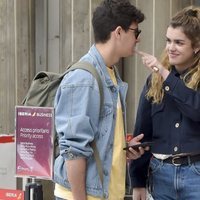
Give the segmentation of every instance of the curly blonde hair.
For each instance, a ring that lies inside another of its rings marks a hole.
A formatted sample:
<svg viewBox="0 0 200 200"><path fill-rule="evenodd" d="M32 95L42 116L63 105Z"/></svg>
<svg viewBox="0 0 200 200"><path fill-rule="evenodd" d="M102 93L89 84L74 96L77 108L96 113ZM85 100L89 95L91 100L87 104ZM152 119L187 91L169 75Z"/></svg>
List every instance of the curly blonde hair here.
<svg viewBox="0 0 200 200"><path fill-rule="evenodd" d="M190 6L177 13L171 20L170 24L168 25L174 28L181 27L183 31L183 32L191 41L193 49L194 48L199 48L200 46L200 8L198 7L192 7ZM194 53L193 61L187 73L182 77L184 82L187 87L197 91L200 87L200 51L196 52L198 53ZM159 73L152 73L151 81L150 83L150 87L146 95L147 98L152 100L153 103L161 103L164 95L164 91L162 87L164 81L162 77ZM161 56L161 62L164 67L170 71L171 71L172 67L169 62L169 58L165 49L163 53Z"/></svg>

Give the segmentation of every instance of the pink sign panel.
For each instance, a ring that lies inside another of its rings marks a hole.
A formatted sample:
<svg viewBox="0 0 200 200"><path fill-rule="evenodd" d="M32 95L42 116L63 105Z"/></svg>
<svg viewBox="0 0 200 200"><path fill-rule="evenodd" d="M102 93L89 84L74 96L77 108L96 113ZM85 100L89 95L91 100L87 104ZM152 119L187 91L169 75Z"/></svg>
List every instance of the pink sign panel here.
<svg viewBox="0 0 200 200"><path fill-rule="evenodd" d="M38 178L45 179L52 179L53 157L53 145L54 137L53 139L54 127L54 109L50 107L40 107L20 106L16 106L16 176L22 176Z"/></svg>

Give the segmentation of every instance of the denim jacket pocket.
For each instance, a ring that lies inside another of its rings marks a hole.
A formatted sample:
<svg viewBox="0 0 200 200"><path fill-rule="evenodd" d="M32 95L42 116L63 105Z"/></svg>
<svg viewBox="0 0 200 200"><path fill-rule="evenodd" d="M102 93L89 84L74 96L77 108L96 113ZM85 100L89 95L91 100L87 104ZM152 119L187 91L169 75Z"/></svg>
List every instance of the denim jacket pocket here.
<svg viewBox="0 0 200 200"><path fill-rule="evenodd" d="M113 122L113 105L111 104L104 104L103 109L101 113L100 118L101 118L100 121L99 127L100 133L102 136L106 134L106 133L111 131Z"/></svg>
<svg viewBox="0 0 200 200"><path fill-rule="evenodd" d="M112 104L105 104L104 103L103 108L100 115L101 119L103 117L105 117L110 114L113 110L113 108Z"/></svg>

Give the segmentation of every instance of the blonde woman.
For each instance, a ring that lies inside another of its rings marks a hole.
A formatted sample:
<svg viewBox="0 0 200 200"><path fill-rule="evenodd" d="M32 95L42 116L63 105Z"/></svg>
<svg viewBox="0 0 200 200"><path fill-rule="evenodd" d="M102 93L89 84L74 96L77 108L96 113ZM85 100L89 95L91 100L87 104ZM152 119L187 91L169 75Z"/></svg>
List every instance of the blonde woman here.
<svg viewBox="0 0 200 200"><path fill-rule="evenodd" d="M172 18L166 33L166 46L162 61L160 62L153 56L143 52L136 52L142 56L143 64L153 72L148 79L141 94L135 126L134 136L144 132L144 141L152 141L154 142L151 148L151 152L146 152L140 159L131 162L130 168L133 190L133 200L146 200L146 190L147 182L154 200L199 200L200 192L200 98L200 8L189 7L180 11Z"/></svg>

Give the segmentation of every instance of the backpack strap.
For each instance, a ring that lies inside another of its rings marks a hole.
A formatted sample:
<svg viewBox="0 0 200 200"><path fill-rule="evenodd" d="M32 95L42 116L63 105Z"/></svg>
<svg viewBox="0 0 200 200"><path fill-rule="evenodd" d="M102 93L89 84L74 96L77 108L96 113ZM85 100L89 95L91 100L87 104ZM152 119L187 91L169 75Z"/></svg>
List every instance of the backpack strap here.
<svg viewBox="0 0 200 200"><path fill-rule="evenodd" d="M103 186L103 170L99 154L98 149L97 149L95 141L93 140L91 143L92 148L93 148L95 160L96 162L97 168L99 175L102 186Z"/></svg>
<svg viewBox="0 0 200 200"><path fill-rule="evenodd" d="M100 95L100 110L102 109L103 103L104 98L103 87L102 81L99 74L97 70L91 63L84 61L80 61L68 66L66 71L65 74L69 72L70 71L77 69L81 69L85 70L89 72L94 76L97 81L99 87ZM92 148L93 148L95 160L96 162L97 168L100 178L103 187L103 170L99 154L98 150L96 146L96 142L93 140L91 143Z"/></svg>
<svg viewBox="0 0 200 200"><path fill-rule="evenodd" d="M81 69L85 70L89 72L94 76L97 81L99 87L100 97L101 98L100 101L100 109L101 107L102 109L104 96L103 89L102 81L99 74L97 70L91 63L84 61L80 61L75 63L71 65L70 64L67 68L67 72L66 70L65 74L69 72L70 71L77 69Z"/></svg>

